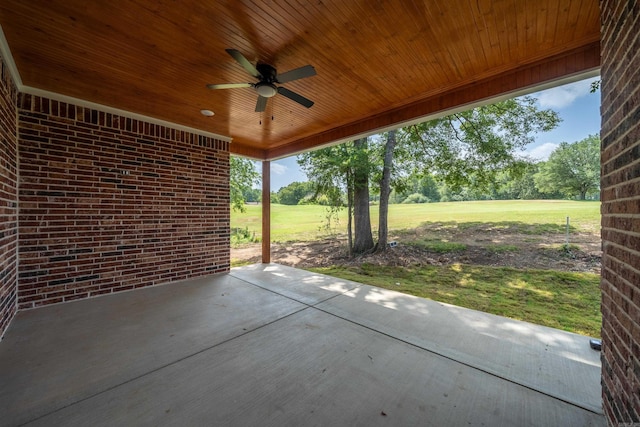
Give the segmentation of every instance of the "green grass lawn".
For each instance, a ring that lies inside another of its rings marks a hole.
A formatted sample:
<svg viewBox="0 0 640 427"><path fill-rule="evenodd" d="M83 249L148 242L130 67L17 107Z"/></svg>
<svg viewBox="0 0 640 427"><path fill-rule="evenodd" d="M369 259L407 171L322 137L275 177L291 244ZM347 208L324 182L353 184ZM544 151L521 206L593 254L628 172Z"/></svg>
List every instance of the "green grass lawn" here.
<svg viewBox="0 0 640 427"><path fill-rule="evenodd" d="M413 229L427 223L439 223L455 225L460 228L475 226L481 223L492 223L497 227L519 225L530 228L530 234L549 232L563 232L566 222L566 216L570 217L572 229L576 230L597 233L600 226L600 202L563 201L559 200L525 201L486 201L419 204L395 204L389 206L389 230ZM271 207L271 238L273 242L300 241L314 240L327 236L327 232L322 230L325 223L326 207L313 205L290 206L274 204ZM246 228L260 238L261 233L261 205L248 205L245 213L231 212L231 227ZM340 234L346 233L346 210L341 210L339 222L333 231ZM375 228L378 221L378 206L371 206L371 220Z"/></svg>
<svg viewBox="0 0 640 427"><path fill-rule="evenodd" d="M541 270L521 270L512 268L457 264L443 266L401 267L365 265L355 267L343 267L315 268L310 270L439 301L599 338L601 324L599 278L597 274ZM544 236L551 234L565 234L566 216L570 217L572 231L596 233L600 230L600 202L556 201L481 201L423 204L389 205L389 230L399 236L406 236L407 243L418 245L438 254L465 250L464 244L431 236L415 236L415 230L423 226L433 229L462 231L469 229L476 233L507 231L526 235L534 244ZM271 219L271 234L273 242L309 241L327 237L327 232L322 230L326 215L325 207L312 205L288 206L272 204ZM261 206L253 205L244 213L231 213L231 226L246 229L250 235L260 238ZM518 246L507 244L489 244L488 248L496 253L518 251ZM334 233L346 234L346 212L342 211ZM378 206L371 206L372 224L378 224Z"/></svg>
<svg viewBox="0 0 640 427"><path fill-rule="evenodd" d="M601 324L599 278L597 274L540 270L520 270L511 268L462 265L415 267L394 267L363 264L357 267L341 267L313 268L308 270L451 304L594 337L600 337Z"/></svg>

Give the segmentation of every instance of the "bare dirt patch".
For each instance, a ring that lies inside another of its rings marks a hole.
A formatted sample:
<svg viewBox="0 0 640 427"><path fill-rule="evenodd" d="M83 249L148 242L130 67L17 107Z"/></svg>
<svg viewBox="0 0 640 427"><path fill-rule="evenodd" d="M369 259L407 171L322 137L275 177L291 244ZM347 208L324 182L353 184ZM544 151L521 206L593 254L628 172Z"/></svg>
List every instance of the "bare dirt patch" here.
<svg viewBox="0 0 640 427"><path fill-rule="evenodd" d="M427 227L421 227L415 230L392 233L389 240L397 242L397 246L393 247L382 253L368 254L353 258L348 257L346 238L330 238L309 242L273 243L271 247L271 260L278 263L301 268L337 265L357 265L363 263L394 266L425 265L445 265L457 263L473 265L502 266L524 269L543 269L580 272L600 273L601 247L600 235L593 233L571 232L569 246L565 246L566 238L564 234L558 233L533 234L517 227L494 227L482 225L461 228L444 225L431 224ZM253 244L231 249L232 263L248 263L261 262L261 244ZM464 248L450 251L446 248L430 248L432 242L456 243L463 244Z"/></svg>

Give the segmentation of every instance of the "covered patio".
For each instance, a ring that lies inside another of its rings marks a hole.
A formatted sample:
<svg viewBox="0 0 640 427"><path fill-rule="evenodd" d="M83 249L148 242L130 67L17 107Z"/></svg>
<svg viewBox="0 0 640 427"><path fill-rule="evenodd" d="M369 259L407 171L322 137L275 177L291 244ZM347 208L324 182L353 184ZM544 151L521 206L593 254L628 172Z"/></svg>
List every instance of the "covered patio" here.
<svg viewBox="0 0 640 427"><path fill-rule="evenodd" d="M0 388L0 424L250 424L588 425L605 423L620 425L640 422L640 40L639 0L483 0L295 1L291 0L87 2L83 0L6 0L0 3ZM601 80L602 319L602 369L585 338L281 267L270 263L270 162L286 156L428 120L480 105L599 75ZM229 156L233 153L263 162L262 265L230 270Z"/></svg>
<svg viewBox="0 0 640 427"><path fill-rule="evenodd" d="M260 264L231 269L232 272L19 313L0 346L0 410L3 425L375 425L599 426L605 424L600 398L600 353L590 349L586 337L274 264Z"/></svg>

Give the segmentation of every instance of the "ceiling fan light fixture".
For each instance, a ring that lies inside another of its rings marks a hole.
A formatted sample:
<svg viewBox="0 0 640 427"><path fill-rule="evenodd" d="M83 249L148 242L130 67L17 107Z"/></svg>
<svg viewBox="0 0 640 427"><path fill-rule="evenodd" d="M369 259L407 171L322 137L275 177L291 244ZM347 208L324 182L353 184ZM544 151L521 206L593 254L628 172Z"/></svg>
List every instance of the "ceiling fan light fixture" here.
<svg viewBox="0 0 640 427"><path fill-rule="evenodd" d="M268 83L260 83L256 84L255 88L258 94L263 97L268 98L272 97L276 95L278 91L276 86L272 84Z"/></svg>

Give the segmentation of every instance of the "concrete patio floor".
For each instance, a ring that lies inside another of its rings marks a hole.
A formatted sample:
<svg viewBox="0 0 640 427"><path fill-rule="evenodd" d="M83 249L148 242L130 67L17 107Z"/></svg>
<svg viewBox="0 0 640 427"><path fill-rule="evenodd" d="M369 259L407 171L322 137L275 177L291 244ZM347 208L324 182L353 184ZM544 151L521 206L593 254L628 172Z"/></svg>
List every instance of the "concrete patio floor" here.
<svg viewBox="0 0 640 427"><path fill-rule="evenodd" d="M600 353L590 349L587 337L453 306L274 264L260 264L231 269L229 273L17 313L0 346L0 425L124 425L363 426L391 425L452 426L603 426L600 389Z"/></svg>

